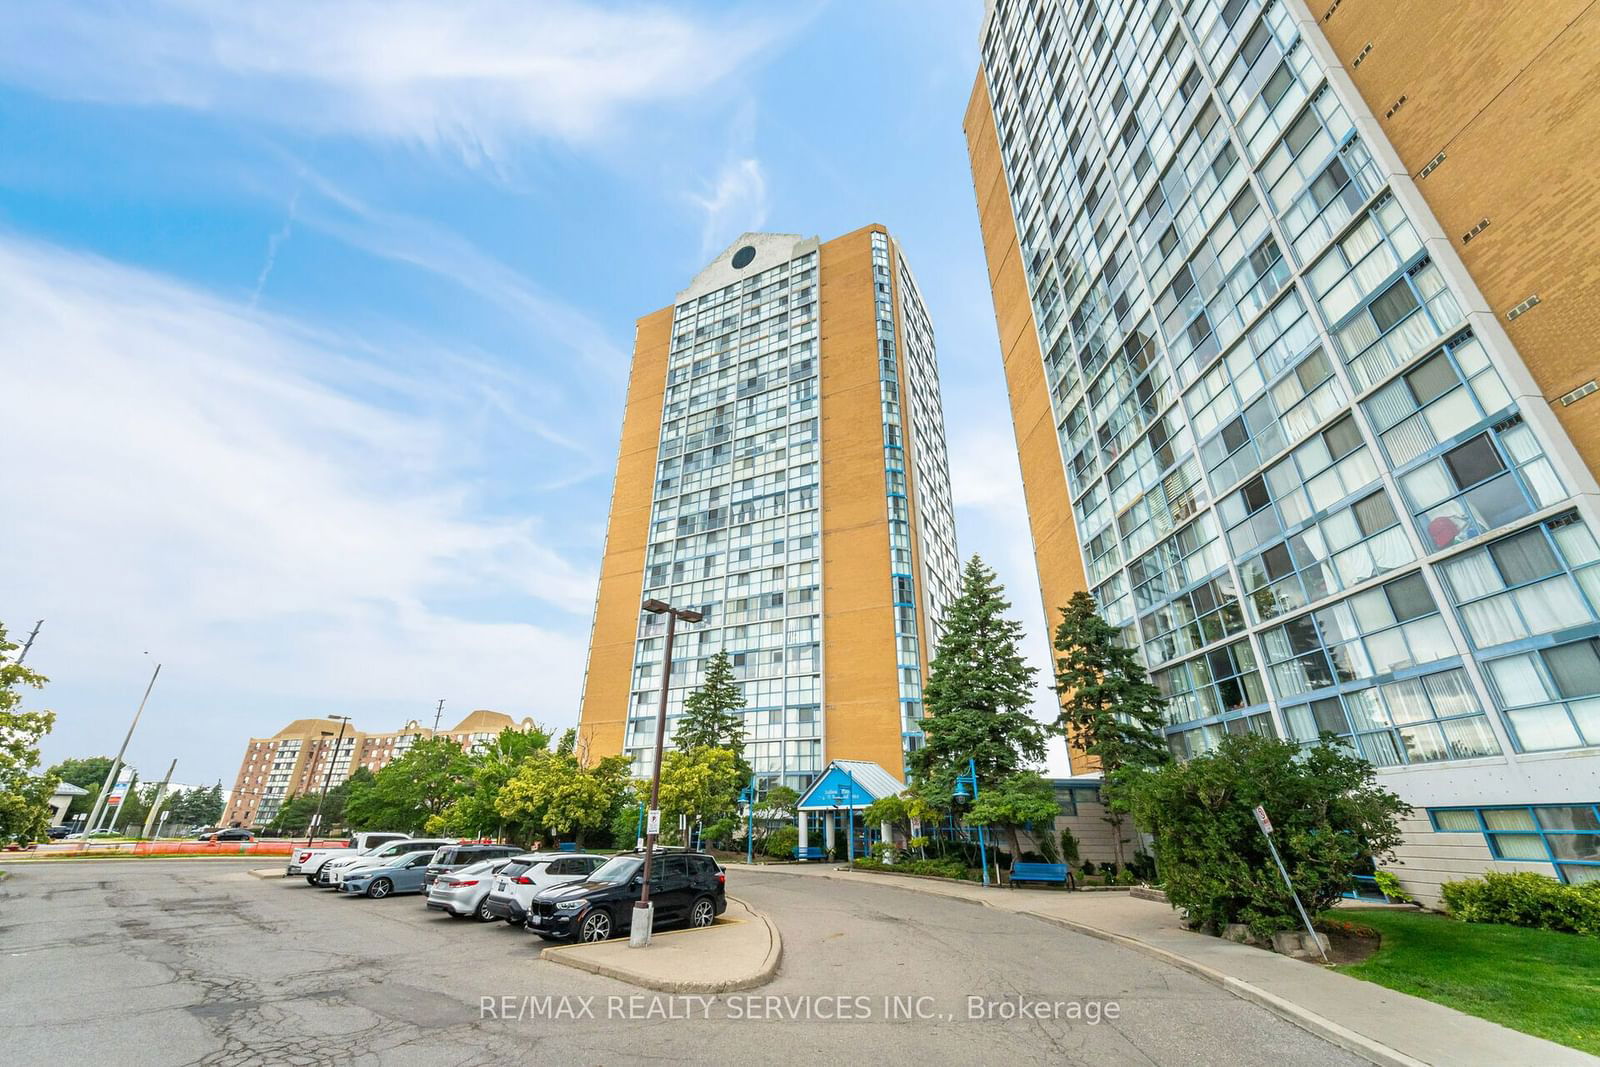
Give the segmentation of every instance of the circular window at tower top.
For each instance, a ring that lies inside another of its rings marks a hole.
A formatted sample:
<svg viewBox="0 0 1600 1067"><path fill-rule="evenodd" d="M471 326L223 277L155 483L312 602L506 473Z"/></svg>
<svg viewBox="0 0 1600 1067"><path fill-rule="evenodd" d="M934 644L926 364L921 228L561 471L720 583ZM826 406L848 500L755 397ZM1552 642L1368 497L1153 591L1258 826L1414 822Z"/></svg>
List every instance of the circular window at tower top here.
<svg viewBox="0 0 1600 1067"><path fill-rule="evenodd" d="M731 265L736 269L741 269L749 265L755 257L756 251L753 247L748 245L742 247L735 252L731 261Z"/></svg>

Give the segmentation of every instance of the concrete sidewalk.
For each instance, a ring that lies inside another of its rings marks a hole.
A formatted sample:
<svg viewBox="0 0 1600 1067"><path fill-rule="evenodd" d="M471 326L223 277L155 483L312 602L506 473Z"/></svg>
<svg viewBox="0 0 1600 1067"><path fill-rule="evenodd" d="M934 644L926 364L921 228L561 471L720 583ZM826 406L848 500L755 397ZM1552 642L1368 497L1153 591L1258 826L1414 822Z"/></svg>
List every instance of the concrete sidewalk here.
<svg viewBox="0 0 1600 1067"><path fill-rule="evenodd" d="M832 879L870 884L959 899L1028 916L1144 953L1209 981L1375 1063L1411 1067L1419 1064L1476 1067L1595 1065L1600 1061L1586 1053L1522 1033L1453 1009L1271 952L1185 930L1175 910L1165 903L1134 899L1124 893L1079 893L986 887L946 881L843 870L824 864L743 866L729 863L730 871Z"/></svg>
<svg viewBox="0 0 1600 1067"><path fill-rule="evenodd" d="M737 898L729 896L726 912L709 928L659 931L653 934L648 948L633 949L626 938L591 944L578 944L544 948L541 959L664 992L713 994L753 988L766 983L776 974L782 951L782 938L772 922Z"/></svg>

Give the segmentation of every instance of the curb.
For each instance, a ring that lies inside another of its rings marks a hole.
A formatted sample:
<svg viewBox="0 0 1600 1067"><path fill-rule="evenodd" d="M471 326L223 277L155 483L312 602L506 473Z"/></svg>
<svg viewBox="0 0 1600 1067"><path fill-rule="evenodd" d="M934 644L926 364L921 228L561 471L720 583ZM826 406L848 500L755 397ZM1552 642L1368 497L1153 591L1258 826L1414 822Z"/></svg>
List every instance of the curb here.
<svg viewBox="0 0 1600 1067"><path fill-rule="evenodd" d="M1219 987L1238 998L1255 1004L1326 1041L1383 1067L1430 1067L1426 1063L1347 1028L1317 1013L1244 981L1139 939L1078 922L1027 910L1000 909L988 900L956 896L913 885L899 885L885 882L885 886L952 900L964 900L977 905L1029 917L1078 933L1127 948L1175 967ZM858 881L823 873L824 878L837 881Z"/></svg>
<svg viewBox="0 0 1600 1067"><path fill-rule="evenodd" d="M267 868L263 869L252 869L245 872L252 877L265 880L272 879L280 879L288 877L284 871L278 868Z"/></svg>
<svg viewBox="0 0 1600 1067"><path fill-rule="evenodd" d="M584 947L580 945L546 947L541 954L541 959L660 992L713 994L752 989L770 982L777 972L782 954L782 939L777 927L766 915L753 908L747 901L730 895L730 899L737 900L765 927L768 937L768 950L760 966L753 973L719 981L667 980L643 976L623 968L571 954L572 950ZM672 934L700 932L686 930L666 932Z"/></svg>

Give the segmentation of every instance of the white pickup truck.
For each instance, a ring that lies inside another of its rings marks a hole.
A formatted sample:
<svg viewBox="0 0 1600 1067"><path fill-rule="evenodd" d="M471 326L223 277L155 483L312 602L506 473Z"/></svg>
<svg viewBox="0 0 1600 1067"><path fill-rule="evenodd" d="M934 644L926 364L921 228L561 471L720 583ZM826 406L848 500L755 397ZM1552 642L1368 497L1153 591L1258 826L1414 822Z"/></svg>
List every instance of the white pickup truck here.
<svg viewBox="0 0 1600 1067"><path fill-rule="evenodd" d="M285 876L303 875L311 885L316 885L317 876L325 863L334 858L354 857L388 843L407 839L411 835L389 832L361 832L353 835L345 847L298 848L290 854Z"/></svg>

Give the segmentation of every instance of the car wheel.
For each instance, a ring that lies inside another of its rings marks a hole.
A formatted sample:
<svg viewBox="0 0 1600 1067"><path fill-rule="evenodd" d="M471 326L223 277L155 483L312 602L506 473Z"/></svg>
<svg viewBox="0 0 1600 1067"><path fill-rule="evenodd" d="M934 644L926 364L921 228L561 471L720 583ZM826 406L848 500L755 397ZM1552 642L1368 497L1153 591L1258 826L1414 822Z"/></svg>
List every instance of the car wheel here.
<svg viewBox="0 0 1600 1067"><path fill-rule="evenodd" d="M483 922L491 922L496 916L490 911L486 900L479 904L474 914L478 921Z"/></svg>
<svg viewBox="0 0 1600 1067"><path fill-rule="evenodd" d="M582 922L579 933L578 940L584 942L598 942L608 940L612 933L612 922L610 914L603 909L594 909Z"/></svg>
<svg viewBox="0 0 1600 1067"><path fill-rule="evenodd" d="M392 882L386 878L381 878L374 881L369 887L368 892L368 896L374 899L380 899L389 895L393 887Z"/></svg>
<svg viewBox="0 0 1600 1067"><path fill-rule="evenodd" d="M305 879L308 884L315 887L318 883L317 874L310 874L305 876Z"/></svg>
<svg viewBox="0 0 1600 1067"><path fill-rule="evenodd" d="M711 897L702 897L695 901L689 913L688 925L692 927L708 927L714 924L715 918L715 904Z"/></svg>

